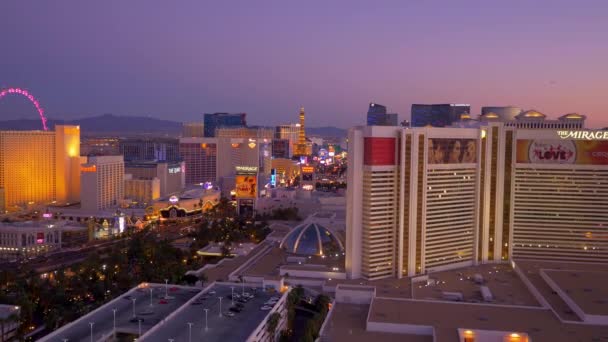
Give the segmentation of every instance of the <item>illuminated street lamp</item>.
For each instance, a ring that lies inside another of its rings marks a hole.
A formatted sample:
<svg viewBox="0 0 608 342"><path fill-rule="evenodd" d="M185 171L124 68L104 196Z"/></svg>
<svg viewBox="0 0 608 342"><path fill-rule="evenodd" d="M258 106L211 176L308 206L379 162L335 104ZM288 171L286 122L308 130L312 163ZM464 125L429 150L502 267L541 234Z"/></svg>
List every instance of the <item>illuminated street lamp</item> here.
<svg viewBox="0 0 608 342"><path fill-rule="evenodd" d="M222 297L218 297L219 299L219 317L222 317L222 311L221 307L222 301Z"/></svg>
<svg viewBox="0 0 608 342"><path fill-rule="evenodd" d="M136 298L132 298L132 310L133 318L137 317L136 316L135 311L135 306Z"/></svg>
<svg viewBox="0 0 608 342"><path fill-rule="evenodd" d="M90 328L90 342L93 342L93 327L94 323L93 322L89 322Z"/></svg>
<svg viewBox="0 0 608 342"><path fill-rule="evenodd" d="M189 337L188 341L191 342L192 340L192 327L193 323L189 322L187 323L189 327Z"/></svg>
<svg viewBox="0 0 608 342"><path fill-rule="evenodd" d="M205 331L209 330L208 329L208 313L209 309L205 308L204 310L205 314Z"/></svg>

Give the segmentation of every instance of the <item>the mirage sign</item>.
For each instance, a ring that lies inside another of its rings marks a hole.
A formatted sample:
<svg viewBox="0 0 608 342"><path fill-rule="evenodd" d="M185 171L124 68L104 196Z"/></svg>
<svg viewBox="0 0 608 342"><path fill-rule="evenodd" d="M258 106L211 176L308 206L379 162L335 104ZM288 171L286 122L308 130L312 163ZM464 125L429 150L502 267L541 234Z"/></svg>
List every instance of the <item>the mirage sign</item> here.
<svg viewBox="0 0 608 342"><path fill-rule="evenodd" d="M562 139L581 140L586 140L590 141L595 140L608 140L608 131L582 131L557 131L558 136Z"/></svg>

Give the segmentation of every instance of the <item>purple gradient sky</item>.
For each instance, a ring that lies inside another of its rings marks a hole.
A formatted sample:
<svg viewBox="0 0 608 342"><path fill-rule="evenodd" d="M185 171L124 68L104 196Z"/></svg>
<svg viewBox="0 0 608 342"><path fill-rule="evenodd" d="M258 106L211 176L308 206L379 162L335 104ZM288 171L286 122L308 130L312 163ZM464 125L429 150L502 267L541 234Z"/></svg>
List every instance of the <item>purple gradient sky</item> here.
<svg viewBox="0 0 608 342"><path fill-rule="evenodd" d="M306 106L309 126L335 125L343 128L363 123L368 102L373 101L386 105L403 119L409 117L411 103L472 103L475 115L482 105L516 105L527 109L536 108L552 117L574 111L589 115L589 127L608 126L608 1L453 1L218 1L139 1L109 0L99 1L62 0L58 1L0 1L0 87L17 86L26 88L39 98L49 116L69 118L111 113L121 115L146 115L185 121L199 120L205 111L247 112L251 124L277 124L297 120L298 106ZM20 116L35 118L37 113L24 99L8 98L0 101L0 120Z"/></svg>

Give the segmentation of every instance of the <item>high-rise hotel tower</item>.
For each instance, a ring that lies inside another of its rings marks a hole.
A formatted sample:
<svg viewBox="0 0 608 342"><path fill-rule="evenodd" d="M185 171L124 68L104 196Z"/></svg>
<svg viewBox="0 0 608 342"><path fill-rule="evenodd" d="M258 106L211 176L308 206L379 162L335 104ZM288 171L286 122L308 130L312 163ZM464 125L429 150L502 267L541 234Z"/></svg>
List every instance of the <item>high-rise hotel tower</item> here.
<svg viewBox="0 0 608 342"><path fill-rule="evenodd" d="M55 125L55 131L0 131L0 210L8 210L18 206L33 204L45 204L54 201L62 203L71 203L79 201L80 191L80 179L79 175L80 155L80 126Z"/></svg>
<svg viewBox="0 0 608 342"><path fill-rule="evenodd" d="M410 276L481 263L504 262L513 259L532 259L608 263L608 131L591 134L573 134L588 132L577 129L525 129L509 126L502 122L483 122L476 128L408 128L372 126L352 128L349 132L349 157L347 203L346 270L351 278L373 279Z"/></svg>

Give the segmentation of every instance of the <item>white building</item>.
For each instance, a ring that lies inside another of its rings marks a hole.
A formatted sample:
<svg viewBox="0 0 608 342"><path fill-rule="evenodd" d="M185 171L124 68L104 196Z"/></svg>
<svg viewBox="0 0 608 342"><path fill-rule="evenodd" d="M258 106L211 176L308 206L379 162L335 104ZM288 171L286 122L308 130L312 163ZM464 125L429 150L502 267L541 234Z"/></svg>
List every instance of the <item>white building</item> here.
<svg viewBox="0 0 608 342"><path fill-rule="evenodd" d="M608 262L608 133L603 141L574 140L556 130L520 129L497 122L487 122L476 128L438 128L356 127L349 131L349 155L347 209L346 267L350 277L372 279L409 276L480 263L505 261L515 258Z"/></svg>
<svg viewBox="0 0 608 342"><path fill-rule="evenodd" d="M107 208L118 206L124 197L124 165L123 156L90 156L87 163L81 165L81 209L87 211L92 211L103 210Z"/></svg>

